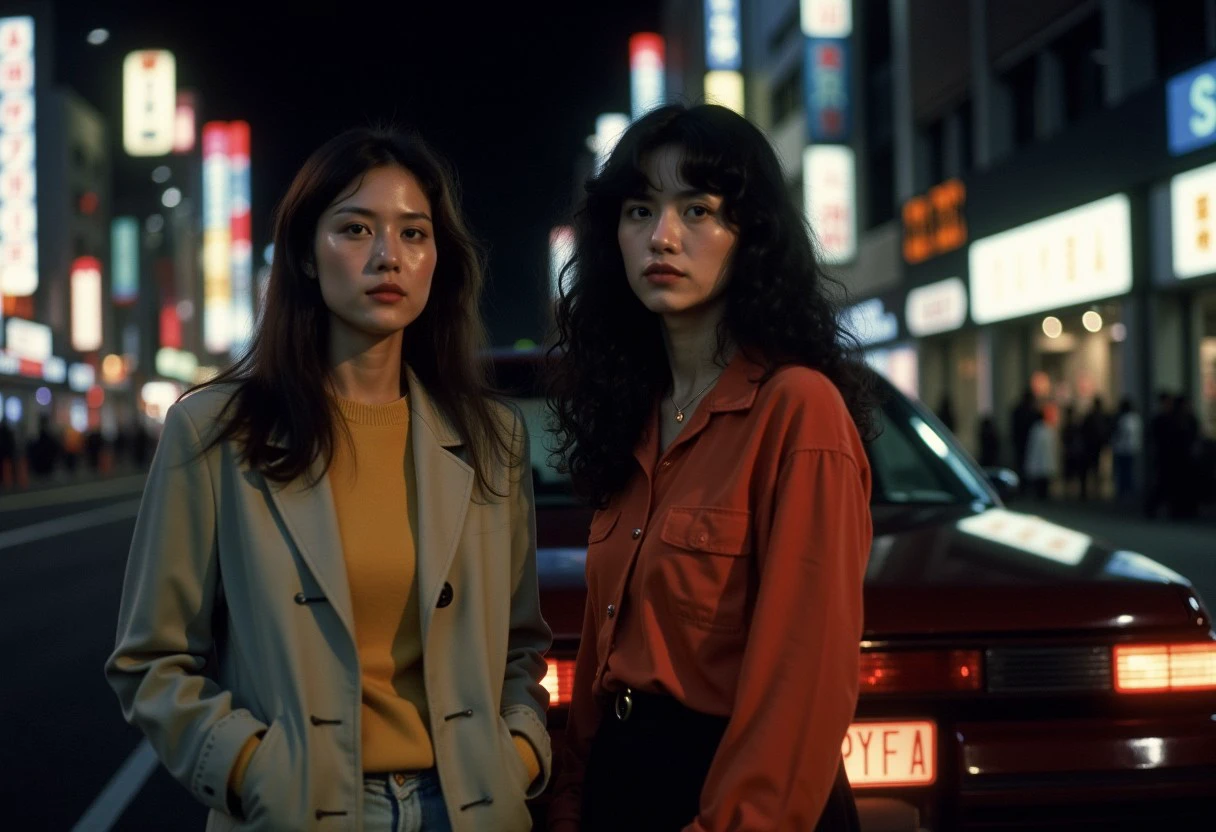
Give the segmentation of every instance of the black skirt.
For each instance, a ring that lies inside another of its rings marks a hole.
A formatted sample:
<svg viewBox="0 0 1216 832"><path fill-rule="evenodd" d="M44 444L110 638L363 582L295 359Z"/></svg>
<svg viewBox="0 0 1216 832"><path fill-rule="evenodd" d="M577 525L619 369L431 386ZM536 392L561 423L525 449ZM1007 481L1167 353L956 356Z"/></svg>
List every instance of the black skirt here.
<svg viewBox="0 0 1216 832"><path fill-rule="evenodd" d="M633 692L629 718L621 721L616 714L619 704L615 698L604 701L604 713L592 743L583 785L582 828L585 832L636 830L640 832L677 832L697 818L702 788L728 722L727 718L704 714L685 707L674 698ZM860 828L855 802L842 763L829 801L813 832L859 832Z"/></svg>

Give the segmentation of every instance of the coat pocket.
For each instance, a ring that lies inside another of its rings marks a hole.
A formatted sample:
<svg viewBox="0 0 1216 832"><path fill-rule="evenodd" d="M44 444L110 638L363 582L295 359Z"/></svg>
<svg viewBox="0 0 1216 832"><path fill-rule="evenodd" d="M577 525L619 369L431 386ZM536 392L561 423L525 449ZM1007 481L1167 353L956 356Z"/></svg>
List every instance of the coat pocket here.
<svg viewBox="0 0 1216 832"><path fill-rule="evenodd" d="M246 829L279 829L285 818L284 813L287 808L280 799L280 793L284 786L290 791L296 784L290 783L292 766L286 765L283 756L287 749L284 744L286 740L282 719L273 719L249 761L239 793Z"/></svg>
<svg viewBox="0 0 1216 832"><path fill-rule="evenodd" d="M723 633L737 633L744 630L751 592L751 511L699 506L676 506L669 509L661 527L660 539L664 546L657 564L673 613L681 620L698 629Z"/></svg>

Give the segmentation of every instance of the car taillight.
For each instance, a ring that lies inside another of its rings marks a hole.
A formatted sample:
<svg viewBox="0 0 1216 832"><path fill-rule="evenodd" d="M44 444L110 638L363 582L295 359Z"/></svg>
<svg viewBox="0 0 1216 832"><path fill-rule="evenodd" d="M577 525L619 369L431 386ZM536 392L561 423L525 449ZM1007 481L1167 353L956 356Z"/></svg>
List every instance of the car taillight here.
<svg viewBox="0 0 1216 832"><path fill-rule="evenodd" d="M969 650L919 651L863 652L861 656L861 693L975 692L982 688L982 665L979 651Z"/></svg>
<svg viewBox="0 0 1216 832"><path fill-rule="evenodd" d="M568 706L572 695L575 664L574 660L556 659L549 659L546 675L542 681L543 685L549 693L550 698L549 707Z"/></svg>
<svg viewBox="0 0 1216 832"><path fill-rule="evenodd" d="M1113 647L1115 671L1115 690L1121 693L1138 693L1216 689L1216 643L1194 644L1122 645Z"/></svg>

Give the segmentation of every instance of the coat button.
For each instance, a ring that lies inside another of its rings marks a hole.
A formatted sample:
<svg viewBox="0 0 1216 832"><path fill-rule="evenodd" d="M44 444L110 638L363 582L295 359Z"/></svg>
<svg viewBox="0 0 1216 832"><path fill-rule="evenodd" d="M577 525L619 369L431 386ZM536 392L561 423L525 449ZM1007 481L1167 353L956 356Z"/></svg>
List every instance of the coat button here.
<svg viewBox="0 0 1216 832"><path fill-rule="evenodd" d="M639 539L643 531L639 528L632 529L631 537L635 540Z"/></svg>
<svg viewBox="0 0 1216 832"><path fill-rule="evenodd" d="M607 617L610 619L614 618L616 610L615 604L609 604L607 608Z"/></svg>
<svg viewBox="0 0 1216 832"><path fill-rule="evenodd" d="M448 606L452 603L454 595L453 589L450 583L445 582L441 591L437 604L437 608L443 608Z"/></svg>

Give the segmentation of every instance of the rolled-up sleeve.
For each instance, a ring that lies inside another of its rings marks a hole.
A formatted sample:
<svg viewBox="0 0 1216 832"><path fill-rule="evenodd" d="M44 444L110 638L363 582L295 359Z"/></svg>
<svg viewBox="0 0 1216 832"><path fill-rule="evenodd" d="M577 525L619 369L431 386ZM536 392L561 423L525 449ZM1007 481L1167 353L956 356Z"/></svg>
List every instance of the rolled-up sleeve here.
<svg viewBox="0 0 1216 832"><path fill-rule="evenodd" d="M862 588L872 534L868 468L847 450L809 449L790 451L782 460L772 504L771 525L757 530L759 587L732 714L702 792L699 815L685 832L813 829L828 801L841 760L841 746L856 705L859 685L859 644L862 631Z"/></svg>

